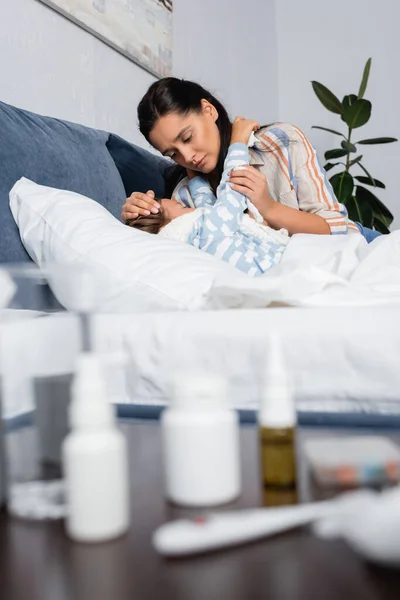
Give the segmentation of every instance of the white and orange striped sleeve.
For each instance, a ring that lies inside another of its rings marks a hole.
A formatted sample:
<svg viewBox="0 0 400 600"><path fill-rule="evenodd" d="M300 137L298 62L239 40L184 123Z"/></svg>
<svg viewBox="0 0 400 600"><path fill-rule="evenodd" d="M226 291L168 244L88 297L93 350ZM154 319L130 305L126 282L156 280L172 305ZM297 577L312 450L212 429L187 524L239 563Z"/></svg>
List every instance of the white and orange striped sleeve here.
<svg viewBox="0 0 400 600"><path fill-rule="evenodd" d="M347 208L337 200L326 173L319 161L315 149L302 131L294 126L286 126L285 129L290 141L288 145L288 156L296 188L299 209L305 212L316 214L325 219L330 228L331 234L346 234L352 231L359 231L356 225L348 219Z"/></svg>

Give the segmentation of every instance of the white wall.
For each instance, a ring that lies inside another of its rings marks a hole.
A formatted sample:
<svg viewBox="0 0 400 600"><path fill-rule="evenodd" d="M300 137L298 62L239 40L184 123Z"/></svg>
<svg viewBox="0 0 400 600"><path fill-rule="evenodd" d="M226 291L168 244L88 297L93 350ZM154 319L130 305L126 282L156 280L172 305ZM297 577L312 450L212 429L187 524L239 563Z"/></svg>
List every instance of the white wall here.
<svg viewBox="0 0 400 600"><path fill-rule="evenodd" d="M340 98L349 93L357 93L364 65L368 57L372 57L372 67L366 96L372 103L372 114L369 124L354 133L354 140L371 137L388 136L400 138L400 112L399 108L400 82L398 63L400 52L400 38L398 34L398 24L400 20L400 4L395 0L336 0L333 4L319 0L277 0L276 6L279 106L279 119L292 122L303 128L310 137L322 157L325 150L339 146L337 136L311 129L311 125L320 125L346 132L345 124L341 121L339 116L329 112L320 104L311 87L311 80L317 80L324 84ZM372 175L386 183L387 191L380 190L375 193L385 202L395 215L394 228L400 228L400 195L398 191L398 172L400 168L400 143L386 145L362 147L363 162Z"/></svg>
<svg viewBox="0 0 400 600"><path fill-rule="evenodd" d="M274 0L248 0L245 4L240 0L174 0L174 69L176 76L195 80L211 90L221 99L228 109L232 117L241 115L257 119L264 123L274 121L278 114L276 41Z"/></svg>
<svg viewBox="0 0 400 600"><path fill-rule="evenodd" d="M0 100L37 112L81 123L86 125L113 131L132 140L139 141L140 135L136 130L136 106L145 89L154 81L154 77L85 31L36 0L0 0Z"/></svg>
<svg viewBox="0 0 400 600"><path fill-rule="evenodd" d="M112 131L140 145L147 146L136 128L136 105L155 78L145 71L85 31L36 0L0 0L0 100L37 112ZM278 113L277 92L276 53L273 0L248 0L246 7L246 25L243 21L243 4L238 0L174 0L174 74L198 81L218 95L232 113L250 115L261 120L274 120ZM260 71L264 75L258 87L260 94L253 93L256 76ZM250 29L255 33L254 37L247 35Z"/></svg>

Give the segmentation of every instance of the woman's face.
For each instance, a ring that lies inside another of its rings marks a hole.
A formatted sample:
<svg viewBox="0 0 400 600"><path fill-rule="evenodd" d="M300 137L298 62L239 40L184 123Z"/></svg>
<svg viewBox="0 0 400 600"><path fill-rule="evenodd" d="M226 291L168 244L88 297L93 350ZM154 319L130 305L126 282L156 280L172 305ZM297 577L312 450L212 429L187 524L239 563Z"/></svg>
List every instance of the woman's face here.
<svg viewBox="0 0 400 600"><path fill-rule="evenodd" d="M214 106L205 100L202 100L202 109L199 113L191 112L186 115L174 112L159 118L156 122L150 134L150 140L153 146L161 152L164 156L172 158L175 162L187 169L204 173L210 173L215 169L218 162L220 147L220 135L216 122L218 118L218 113Z"/></svg>

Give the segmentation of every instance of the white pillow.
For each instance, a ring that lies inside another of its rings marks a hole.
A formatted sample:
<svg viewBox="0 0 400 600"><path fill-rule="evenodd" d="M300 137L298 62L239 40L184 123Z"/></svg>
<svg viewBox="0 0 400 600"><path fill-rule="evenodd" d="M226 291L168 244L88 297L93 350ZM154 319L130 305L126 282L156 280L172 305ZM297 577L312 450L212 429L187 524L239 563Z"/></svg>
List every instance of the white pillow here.
<svg viewBox="0 0 400 600"><path fill-rule="evenodd" d="M205 253L185 244L135 230L122 224L97 202L75 193L38 185L23 177L15 184L10 193L10 207L20 232L22 241L28 253L39 266L74 267L70 272L77 273L67 285L58 286L57 297L68 308L77 308L76 299L71 296L72 292L82 291L77 266L82 266L91 276L90 295L96 296L95 309L101 312L123 312L159 310L195 310L205 306L207 293L216 275L228 272L239 277L244 276L233 267Z"/></svg>

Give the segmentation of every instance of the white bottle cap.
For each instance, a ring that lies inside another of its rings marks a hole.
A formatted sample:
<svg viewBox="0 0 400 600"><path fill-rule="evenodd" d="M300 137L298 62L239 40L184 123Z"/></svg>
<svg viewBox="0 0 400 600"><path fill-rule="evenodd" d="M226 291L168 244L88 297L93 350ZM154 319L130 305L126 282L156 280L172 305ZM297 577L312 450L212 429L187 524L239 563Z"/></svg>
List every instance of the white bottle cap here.
<svg viewBox="0 0 400 600"><path fill-rule="evenodd" d="M72 388L72 399L70 407L70 423L73 428L88 428L109 427L115 425L115 418L114 409L107 395L106 384L103 374L104 363L99 356L93 353L82 353L78 358L76 373Z"/></svg>
<svg viewBox="0 0 400 600"><path fill-rule="evenodd" d="M226 381L221 377L215 375L205 374L198 373L179 375L174 379L172 386L172 392L171 407L186 410L218 410L230 408L227 395L227 388Z"/></svg>
<svg viewBox="0 0 400 600"><path fill-rule="evenodd" d="M268 358L266 373L266 379L260 406L259 421L261 426L273 428L286 428L295 426L296 422L296 410L293 395L284 362L281 341L279 336L275 333L271 333L270 338Z"/></svg>

